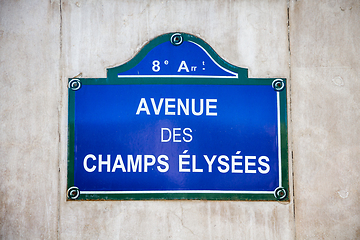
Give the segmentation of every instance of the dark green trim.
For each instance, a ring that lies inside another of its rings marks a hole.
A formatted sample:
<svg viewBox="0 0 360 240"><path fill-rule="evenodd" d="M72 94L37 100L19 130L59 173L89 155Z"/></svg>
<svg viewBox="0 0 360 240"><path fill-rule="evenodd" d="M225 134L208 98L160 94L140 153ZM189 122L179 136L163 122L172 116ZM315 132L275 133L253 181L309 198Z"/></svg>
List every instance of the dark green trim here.
<svg viewBox="0 0 360 240"><path fill-rule="evenodd" d="M219 193L148 193L146 194L81 194L77 200L226 200L230 201L234 200L249 201L278 201L273 194L241 194ZM288 201L288 198L281 201L284 202Z"/></svg>
<svg viewBox="0 0 360 240"><path fill-rule="evenodd" d="M289 183L289 173L288 171L289 167L288 158L288 138L287 111L287 102L286 91L287 93L286 84L286 79L281 79L283 80L285 84L285 88L280 92L280 116L281 138L281 154L282 160L281 158L282 170L282 187L286 189L287 191L287 197L283 200L288 201L289 201L290 192Z"/></svg>
<svg viewBox="0 0 360 240"><path fill-rule="evenodd" d="M72 187L74 184L74 154L75 136L74 138L75 130L75 125L74 127L75 119L75 93L73 90L69 89L68 90L68 141L68 174L67 176L68 188Z"/></svg>

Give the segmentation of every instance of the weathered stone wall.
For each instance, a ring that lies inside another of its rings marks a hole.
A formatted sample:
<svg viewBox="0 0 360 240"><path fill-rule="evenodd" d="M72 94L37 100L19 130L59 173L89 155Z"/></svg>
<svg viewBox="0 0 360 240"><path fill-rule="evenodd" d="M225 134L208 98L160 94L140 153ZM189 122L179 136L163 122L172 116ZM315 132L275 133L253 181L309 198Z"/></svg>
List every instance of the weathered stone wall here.
<svg viewBox="0 0 360 240"><path fill-rule="evenodd" d="M293 153L294 193L296 232L298 239L360 239L359 179L360 173L360 163L357 157L360 153L360 37L360 1L293 1L290 5L291 78L291 116Z"/></svg>
<svg viewBox="0 0 360 240"><path fill-rule="evenodd" d="M355 239L360 237L359 190L359 164L356 157L360 150L359 126L359 106L360 36L360 3L356 1L263 0L255 1L248 0L150 1L109 1L32 0L28 1L0 1L0 171L0 239L263 239ZM249 68L249 77L286 77L288 81L289 162L291 201L287 203L228 201L103 201L73 202L66 201L67 143L67 79L80 74L84 77L106 77L106 68L124 63L133 57L146 42L161 34L176 31L187 32L202 38L212 46L219 55L232 64Z"/></svg>
<svg viewBox="0 0 360 240"><path fill-rule="evenodd" d="M0 239L17 239L56 238L59 214L59 193L64 194L59 187L59 159L60 141L67 141L59 136L60 117L62 101L61 94L63 86L60 74L60 10L58 1L53 3L41 1L0 1L0 166Z"/></svg>

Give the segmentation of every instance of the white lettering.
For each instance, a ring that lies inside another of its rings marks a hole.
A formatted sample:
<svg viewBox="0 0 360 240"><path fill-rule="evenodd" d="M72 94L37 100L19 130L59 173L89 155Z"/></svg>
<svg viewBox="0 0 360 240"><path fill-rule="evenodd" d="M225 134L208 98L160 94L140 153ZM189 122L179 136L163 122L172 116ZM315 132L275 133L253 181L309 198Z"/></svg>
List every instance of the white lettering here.
<svg viewBox="0 0 360 240"><path fill-rule="evenodd" d="M83 163L84 168L87 172L91 172L95 171L96 167L94 164L91 168L88 168L87 161L90 158L95 161L96 159L96 158L93 154L89 154L85 156Z"/></svg>
<svg viewBox="0 0 360 240"><path fill-rule="evenodd" d="M193 115L198 116L202 115L203 113L203 99L200 99L200 108L199 112L196 112L195 101L195 99L192 99L192 111Z"/></svg>
<svg viewBox="0 0 360 240"><path fill-rule="evenodd" d="M183 139L185 142L191 142L193 138L192 139L192 135L186 132L189 131L190 133L193 131L189 128L185 128L183 131L184 135L190 138L188 139L187 140L184 136Z"/></svg>
<svg viewBox="0 0 360 240"><path fill-rule="evenodd" d="M243 156L232 155L231 157L232 163L232 173L243 173L243 170L241 169L236 169L236 166L242 166L242 162L238 162L235 160L240 159L238 160L243 159ZM242 151L237 151L236 154L240 154L241 152Z"/></svg>
<svg viewBox="0 0 360 240"><path fill-rule="evenodd" d="M162 161L164 160L168 161L169 160L168 156L164 155L160 155L157 160L160 165L165 166L165 168L164 169L159 166L157 166L158 171L163 173L168 171L169 170L169 166L168 162Z"/></svg>
<svg viewBox="0 0 360 240"><path fill-rule="evenodd" d="M181 142L181 137L180 139L176 139L177 136L181 136L181 134L175 132L177 131L181 131L181 128L173 128L173 142Z"/></svg>
<svg viewBox="0 0 360 240"><path fill-rule="evenodd" d="M184 71L189 72L189 70L185 61L182 61L179 67L177 72L181 72L181 70L186 70Z"/></svg>
<svg viewBox="0 0 360 240"><path fill-rule="evenodd" d="M161 142L168 142L172 140L172 142L183 142L181 141L187 142L191 142L193 138L191 134L189 134L193 131L189 128L186 128L182 130L181 128L173 128L172 131L168 128L161 128Z"/></svg>
<svg viewBox="0 0 360 240"><path fill-rule="evenodd" d="M256 173L256 170L251 170L250 171L249 166L256 166L256 163L254 162L249 162L249 159L251 159L255 160L256 158L256 156L245 156L245 173Z"/></svg>
<svg viewBox="0 0 360 240"><path fill-rule="evenodd" d="M175 105L170 105L169 102L175 102L175 99L173 98L165 98L165 115L175 115L175 112L169 112L169 108L175 108Z"/></svg>
<svg viewBox="0 0 360 240"><path fill-rule="evenodd" d="M151 102L154 110L155 115L159 115L163 101L164 99L162 98L161 97L158 105L159 106L156 106L154 98L151 98Z"/></svg>
<svg viewBox="0 0 360 240"><path fill-rule="evenodd" d="M139 172L143 171L142 170L142 165L141 167L142 160L141 162L142 158L142 155L138 155L136 156L136 160L134 164L134 160L132 155L128 155L127 158L127 171L130 172L131 172L130 167L132 170L132 172L136 172L137 170L137 168L139 168Z"/></svg>
<svg viewBox="0 0 360 240"><path fill-rule="evenodd" d="M126 169L124 165L123 160L121 156L122 155L117 155L115 161L114 166L113 164L112 172L113 172L117 171L115 170L119 168L123 171L121 172L126 172Z"/></svg>
<svg viewBox="0 0 360 240"><path fill-rule="evenodd" d="M191 99L191 113L196 116L200 116L204 114L207 116L218 116L216 111L217 107L216 102L217 104L217 99L201 99ZM164 115L179 115L183 114L188 115L190 114L190 99L183 100L179 98L178 99L172 98L165 98L165 110ZM149 106L152 107L153 111L155 115L160 115L164 100L164 98L160 98L158 104L156 104L156 100L150 97L151 105L148 105L145 98L141 98L136 113L138 116L141 112L145 112L147 115L151 115L149 108ZM203 105L205 101L205 106ZM198 105L196 104L198 101ZM204 111L205 108L205 113Z"/></svg>
<svg viewBox="0 0 360 240"><path fill-rule="evenodd" d="M203 172L203 169L197 169L196 166L196 155L192 155L192 172Z"/></svg>
<svg viewBox="0 0 360 240"><path fill-rule="evenodd" d="M190 155L179 155L179 172L190 172L190 169L187 169L183 168L183 165L190 165L190 163L191 162L182 160L186 158L190 159ZM185 154L189 151L187 150L186 150L182 153Z"/></svg>
<svg viewBox="0 0 360 240"><path fill-rule="evenodd" d="M160 70L160 62L158 60L154 60L153 63L152 71L153 70L155 72L161 71Z"/></svg>
<svg viewBox="0 0 360 240"><path fill-rule="evenodd" d="M186 105L185 107L181 99L178 99L178 103L177 107L178 105L177 111L177 115L180 115L180 108L182 109L185 115L189 115L189 99L186 99Z"/></svg>
<svg viewBox="0 0 360 240"><path fill-rule="evenodd" d="M210 103L217 103L217 99L206 99L206 115L209 116L217 116L217 112L210 112L210 109L216 109L217 106L215 105L210 105Z"/></svg>
<svg viewBox="0 0 360 240"><path fill-rule="evenodd" d="M268 162L270 161L268 157L266 156L262 156L258 159L258 163L262 166L266 168L265 169L264 171L261 167L258 167L258 171L262 174L267 174L270 170L270 166L266 163L265 163L261 160L266 160L264 161Z"/></svg>
<svg viewBox="0 0 360 240"><path fill-rule="evenodd" d="M145 98L141 98L136 114L137 115L139 115L141 111L144 111L148 114L146 115L150 115L150 112L147 105Z"/></svg>
<svg viewBox="0 0 360 240"><path fill-rule="evenodd" d="M100 153L98 160L99 173L100 172L102 172L102 165L106 165L107 169L107 172L110 172L110 155L107 155L107 159L106 161L102 161L102 156Z"/></svg>
<svg viewBox="0 0 360 240"><path fill-rule="evenodd" d="M212 172L212 165L214 162L216 158L216 155L213 155L210 161L207 155L204 155L204 157L206 161L208 164L208 172Z"/></svg>
<svg viewBox="0 0 360 240"><path fill-rule="evenodd" d="M225 167L225 169L222 169L219 165L218 168L219 172L223 173L227 173L229 170L229 164L226 162L222 161L223 158L225 161L229 161L229 159L226 155L222 155L218 157L218 160L219 164Z"/></svg>
<svg viewBox="0 0 360 240"><path fill-rule="evenodd" d="M155 157L156 156L150 155L144 155L144 172L147 172L148 168L148 166L152 166L154 165L156 160ZM152 159L151 160L149 163L148 159Z"/></svg>
<svg viewBox="0 0 360 240"><path fill-rule="evenodd" d="M161 128L161 142L169 142L171 139L171 130L167 128ZM169 136L168 139L164 139L164 131L167 131Z"/></svg>

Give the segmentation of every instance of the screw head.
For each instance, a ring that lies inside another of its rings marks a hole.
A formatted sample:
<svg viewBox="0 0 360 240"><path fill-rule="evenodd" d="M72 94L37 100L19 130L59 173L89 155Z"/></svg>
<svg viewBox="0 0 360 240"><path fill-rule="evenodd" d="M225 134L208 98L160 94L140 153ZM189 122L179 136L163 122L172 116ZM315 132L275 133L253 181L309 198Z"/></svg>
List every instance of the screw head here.
<svg viewBox="0 0 360 240"><path fill-rule="evenodd" d="M172 35L170 39L170 41L174 46L178 46L182 44L183 40L183 38L181 34L180 33L176 33Z"/></svg>
<svg viewBox="0 0 360 240"><path fill-rule="evenodd" d="M79 79L71 79L73 80L69 81L68 86L68 88L74 91L79 90L81 87L81 83Z"/></svg>
<svg viewBox="0 0 360 240"><path fill-rule="evenodd" d="M275 91L281 91L285 88L285 84L283 80L281 79L275 79L272 84L272 88L273 87Z"/></svg>
<svg viewBox="0 0 360 240"><path fill-rule="evenodd" d="M78 198L80 194L80 192L79 188L78 188L74 186L72 187L70 187L67 192L67 195L69 199L74 200Z"/></svg>
<svg viewBox="0 0 360 240"><path fill-rule="evenodd" d="M274 196L279 200L282 200L286 198L287 196L287 192L285 188L279 187L277 188L276 188L274 192Z"/></svg>

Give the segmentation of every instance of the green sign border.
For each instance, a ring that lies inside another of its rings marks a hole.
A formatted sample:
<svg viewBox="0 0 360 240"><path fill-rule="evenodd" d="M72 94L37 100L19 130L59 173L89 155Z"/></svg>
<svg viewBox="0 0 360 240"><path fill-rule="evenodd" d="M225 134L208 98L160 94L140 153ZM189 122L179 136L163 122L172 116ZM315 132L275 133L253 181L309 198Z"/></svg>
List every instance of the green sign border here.
<svg viewBox="0 0 360 240"><path fill-rule="evenodd" d="M248 69L237 67L227 62L218 55L206 42L199 38L189 34L183 33L168 33L157 37L146 44L135 57L125 64L112 68L107 69L107 78L69 78L68 101L68 157L67 192L68 200L171 200L181 199L214 200L235 200L258 201L289 201L288 148L287 117L286 82L286 78L248 78ZM112 194L82 194L81 189L77 189L74 185L74 150L75 144L74 140L75 128L74 124L75 120L75 92L83 85L132 85L151 84L155 85L166 84L178 84L187 85L192 84L203 85L268 85L272 86L275 80L280 80L283 84L282 89L278 91L280 102L280 122L281 144L281 187L274 191L274 194L266 194L262 193L256 194L242 193L238 194L232 193L156 193ZM181 35L183 41L187 41L194 42L201 46L219 65L229 70L238 74L238 78L214 78L180 77L175 78L167 77L156 78L142 77L123 77L119 78L117 74L128 70L136 66L147 54L151 50L155 47L167 41L171 41L171 37L175 34Z"/></svg>

